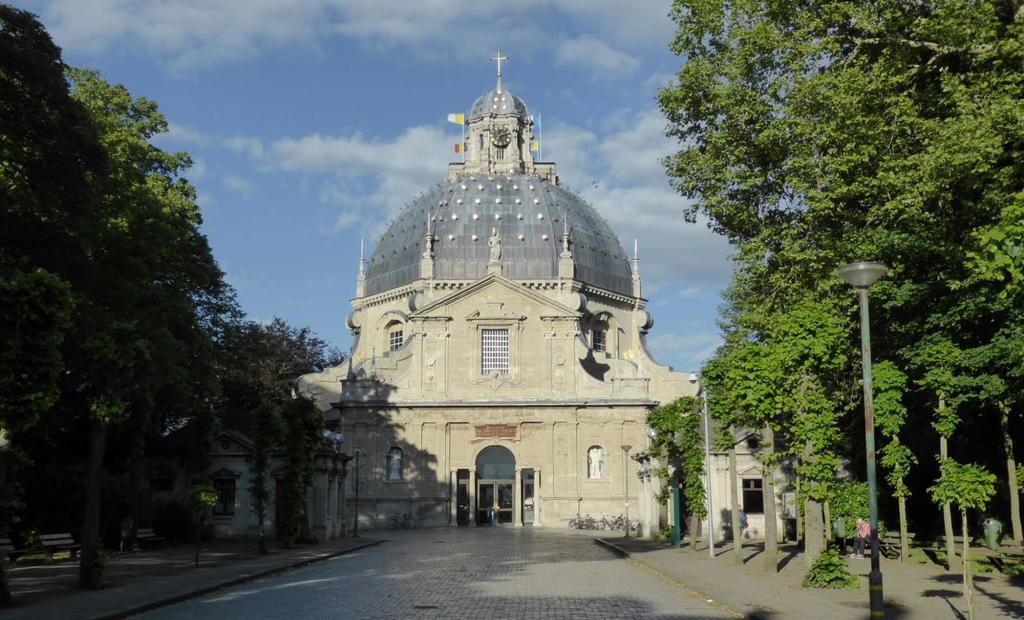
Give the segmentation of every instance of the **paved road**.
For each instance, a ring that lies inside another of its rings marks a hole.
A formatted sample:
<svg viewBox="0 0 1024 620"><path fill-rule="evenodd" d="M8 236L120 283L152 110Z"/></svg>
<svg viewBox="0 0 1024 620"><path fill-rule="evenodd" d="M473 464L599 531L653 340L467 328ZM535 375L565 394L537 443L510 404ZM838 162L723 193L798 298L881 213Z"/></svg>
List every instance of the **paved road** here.
<svg viewBox="0 0 1024 620"><path fill-rule="evenodd" d="M587 536L572 532L538 529L450 528L389 532L389 542L293 571L145 614L140 618L198 620L204 618L258 620L288 618L602 618L731 618L736 617L610 553Z"/></svg>

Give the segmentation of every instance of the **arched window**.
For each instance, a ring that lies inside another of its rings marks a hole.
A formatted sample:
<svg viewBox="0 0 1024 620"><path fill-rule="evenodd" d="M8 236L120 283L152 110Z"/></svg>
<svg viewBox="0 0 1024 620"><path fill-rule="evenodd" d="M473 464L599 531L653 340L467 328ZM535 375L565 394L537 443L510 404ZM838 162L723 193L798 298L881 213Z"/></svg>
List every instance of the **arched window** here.
<svg viewBox="0 0 1024 620"><path fill-rule="evenodd" d="M387 459L386 480L393 481L403 480L403 452L401 448L397 447L392 447L388 452Z"/></svg>
<svg viewBox="0 0 1024 620"><path fill-rule="evenodd" d="M606 326L602 325L597 325L592 330L592 347L595 352L607 352L607 333Z"/></svg>
<svg viewBox="0 0 1024 620"><path fill-rule="evenodd" d="M604 457L603 448L597 444L589 448L587 452L587 479L603 479L604 475Z"/></svg>

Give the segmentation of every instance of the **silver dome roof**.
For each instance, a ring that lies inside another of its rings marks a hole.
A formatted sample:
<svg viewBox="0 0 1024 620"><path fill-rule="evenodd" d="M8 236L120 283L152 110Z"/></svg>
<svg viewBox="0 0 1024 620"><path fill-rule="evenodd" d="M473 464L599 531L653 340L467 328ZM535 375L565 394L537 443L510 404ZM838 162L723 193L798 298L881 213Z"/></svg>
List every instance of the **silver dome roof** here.
<svg viewBox="0 0 1024 620"><path fill-rule="evenodd" d="M474 119L489 114L501 115L506 114L514 114L524 117L528 115L527 107L523 99L506 89L504 90L492 90L479 97L472 105L468 119Z"/></svg>
<svg viewBox="0 0 1024 620"><path fill-rule="evenodd" d="M512 279L548 279L557 277L564 217L568 220L576 278L591 285L631 296L631 271L621 244L605 220L588 204L569 190L535 176L511 175L465 177L455 182L436 185L415 199L394 219L378 242L366 272L365 295L374 295L418 280L428 217L434 234L434 278L442 280L476 280L486 276L490 254L487 242L493 228L497 228L502 238L502 275Z"/></svg>

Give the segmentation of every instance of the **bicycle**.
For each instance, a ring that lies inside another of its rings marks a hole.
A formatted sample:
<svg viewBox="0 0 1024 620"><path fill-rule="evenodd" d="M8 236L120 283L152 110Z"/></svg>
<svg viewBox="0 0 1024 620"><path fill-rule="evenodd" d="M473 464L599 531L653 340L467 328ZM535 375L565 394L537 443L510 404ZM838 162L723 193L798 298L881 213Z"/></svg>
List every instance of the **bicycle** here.
<svg viewBox="0 0 1024 620"><path fill-rule="evenodd" d="M415 519L411 517L408 513L404 513L398 517L392 517L388 522L388 527L393 530L400 529L416 529L418 525Z"/></svg>

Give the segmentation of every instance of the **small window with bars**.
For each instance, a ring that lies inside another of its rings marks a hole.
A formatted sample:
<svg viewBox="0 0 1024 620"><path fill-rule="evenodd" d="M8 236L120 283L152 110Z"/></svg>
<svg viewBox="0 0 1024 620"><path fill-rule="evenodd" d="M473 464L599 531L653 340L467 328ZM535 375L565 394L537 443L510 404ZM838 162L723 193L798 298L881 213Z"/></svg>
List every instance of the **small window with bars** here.
<svg viewBox="0 0 1024 620"><path fill-rule="evenodd" d="M507 329L484 329L481 333L482 337L481 346L482 374L489 374L496 373L501 374L509 374L509 333Z"/></svg>
<svg viewBox="0 0 1024 620"><path fill-rule="evenodd" d="M389 348L393 351L398 349L402 347L404 341L403 338L403 329L393 329L389 334Z"/></svg>
<svg viewBox="0 0 1024 620"><path fill-rule="evenodd" d="M505 157L505 148L501 147L496 149L496 158L499 160L503 160Z"/></svg>
<svg viewBox="0 0 1024 620"><path fill-rule="evenodd" d="M607 332L603 329L592 329L592 346L593 350L603 352L607 351Z"/></svg>
<svg viewBox="0 0 1024 620"><path fill-rule="evenodd" d="M213 486L217 494L217 502L213 507L213 515L235 515L235 507L236 481L234 478L217 478L213 480Z"/></svg>

